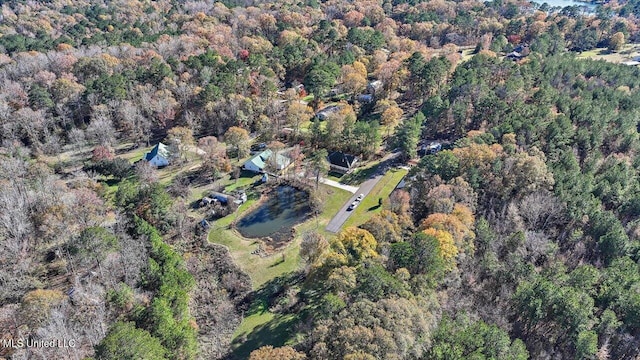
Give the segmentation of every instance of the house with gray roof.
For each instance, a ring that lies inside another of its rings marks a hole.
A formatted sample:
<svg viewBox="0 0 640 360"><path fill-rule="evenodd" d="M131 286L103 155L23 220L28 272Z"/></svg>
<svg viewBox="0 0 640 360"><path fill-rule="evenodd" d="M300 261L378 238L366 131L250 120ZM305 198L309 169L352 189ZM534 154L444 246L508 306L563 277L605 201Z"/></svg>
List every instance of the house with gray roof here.
<svg viewBox="0 0 640 360"><path fill-rule="evenodd" d="M339 173L344 174L350 173L355 167L358 160L356 156L335 151L329 154L327 159L329 162L331 171Z"/></svg>

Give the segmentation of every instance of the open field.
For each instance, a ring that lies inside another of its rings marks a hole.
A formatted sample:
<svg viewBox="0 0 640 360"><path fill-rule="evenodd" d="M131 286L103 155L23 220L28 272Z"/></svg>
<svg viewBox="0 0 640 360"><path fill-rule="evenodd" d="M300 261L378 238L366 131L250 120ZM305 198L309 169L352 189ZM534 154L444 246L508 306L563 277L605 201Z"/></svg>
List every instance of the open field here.
<svg viewBox="0 0 640 360"><path fill-rule="evenodd" d="M331 236L323 230L327 223L344 203L352 194L344 190L338 189L321 184L319 188L325 200L322 212L316 217L312 217L295 227L297 235L293 241L284 249L270 256L262 257L251 253L258 248L259 241L245 238L229 226L235 219L240 217L257 201L257 197L250 197L248 202L240 206L236 214L232 214L215 222L209 234L209 241L227 246L235 262L246 272L251 276L253 288L258 290L268 282L278 277L299 269L303 266L299 253L301 235L306 231L317 230L325 236ZM254 301L234 336L235 339L247 337L256 341L240 342L240 347L235 349L238 357L245 358L250 351L264 344L278 344L288 337L289 332L293 330L292 323L295 319L288 316L271 313L267 308L263 299L258 298Z"/></svg>
<svg viewBox="0 0 640 360"><path fill-rule="evenodd" d="M640 44L628 44L624 46L622 50L615 52L611 52L606 48L598 48L580 53L576 58L583 59L603 60L605 61L615 63L620 63L632 60L640 56Z"/></svg>

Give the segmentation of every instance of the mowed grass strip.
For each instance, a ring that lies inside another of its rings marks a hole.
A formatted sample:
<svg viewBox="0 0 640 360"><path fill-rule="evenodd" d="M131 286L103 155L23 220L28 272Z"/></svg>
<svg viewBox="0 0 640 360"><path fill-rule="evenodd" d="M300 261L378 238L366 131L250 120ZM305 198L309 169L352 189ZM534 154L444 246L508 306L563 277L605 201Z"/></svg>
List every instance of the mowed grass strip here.
<svg viewBox="0 0 640 360"><path fill-rule="evenodd" d="M367 221L376 213L380 212L382 208L379 204L379 200L381 197L384 202L408 171L404 169L390 169L374 187L371 191L361 202L355 210L353 210L354 213L348 218L343 227L344 228L351 226L359 226Z"/></svg>

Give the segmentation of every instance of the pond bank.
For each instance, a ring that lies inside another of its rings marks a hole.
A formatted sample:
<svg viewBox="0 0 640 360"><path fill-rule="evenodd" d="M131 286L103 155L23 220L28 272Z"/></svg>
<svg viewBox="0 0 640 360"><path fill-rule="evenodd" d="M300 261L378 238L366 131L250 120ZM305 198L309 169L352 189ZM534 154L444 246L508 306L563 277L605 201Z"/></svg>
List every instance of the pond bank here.
<svg viewBox="0 0 640 360"><path fill-rule="evenodd" d="M260 201L253 206L251 210L233 224L236 230L242 237L250 239L262 239L267 249L275 250L284 246L295 237L295 226L307 220L311 212L308 192L287 184L274 187L262 195Z"/></svg>

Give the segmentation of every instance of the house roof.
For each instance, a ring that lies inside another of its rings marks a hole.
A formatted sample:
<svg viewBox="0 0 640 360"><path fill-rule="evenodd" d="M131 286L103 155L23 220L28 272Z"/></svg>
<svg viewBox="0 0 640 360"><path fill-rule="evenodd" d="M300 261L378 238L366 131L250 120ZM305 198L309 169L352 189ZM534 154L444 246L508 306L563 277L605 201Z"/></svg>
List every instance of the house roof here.
<svg viewBox="0 0 640 360"><path fill-rule="evenodd" d="M147 153L146 154L144 158L146 161L150 161L158 154L166 159L168 159L170 155L170 151L168 147L160 142L155 146L154 146L152 150Z"/></svg>
<svg viewBox="0 0 640 360"><path fill-rule="evenodd" d="M272 150L268 149L255 155L244 163L246 164L250 163L254 164L258 168L262 170L266 167L267 161L271 158L273 154ZM291 161L285 156L279 153L276 158L276 162L279 169L284 169Z"/></svg>
<svg viewBox="0 0 640 360"><path fill-rule="evenodd" d="M333 152L328 156L328 160L331 165L347 168L351 168L357 160L356 156L347 154L340 152Z"/></svg>
<svg viewBox="0 0 640 360"><path fill-rule="evenodd" d="M258 168L263 170L266 166L266 162L270 157L272 153L273 152L269 149L268 149L258 153L245 162L245 166L246 165L250 163L254 165Z"/></svg>

